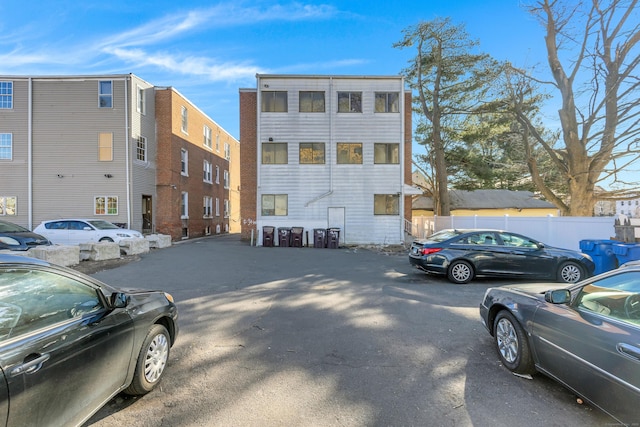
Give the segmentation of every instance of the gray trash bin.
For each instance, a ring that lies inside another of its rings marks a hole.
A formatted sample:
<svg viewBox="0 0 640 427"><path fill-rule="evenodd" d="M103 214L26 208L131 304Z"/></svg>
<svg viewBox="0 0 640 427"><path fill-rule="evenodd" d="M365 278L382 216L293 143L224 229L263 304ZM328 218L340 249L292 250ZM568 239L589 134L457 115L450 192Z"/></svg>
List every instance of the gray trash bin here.
<svg viewBox="0 0 640 427"><path fill-rule="evenodd" d="M278 245L281 247L289 247L290 245L291 233L291 228L287 227L279 227L278 230Z"/></svg>
<svg viewBox="0 0 640 427"><path fill-rule="evenodd" d="M339 246L339 244L340 228L328 228L327 231L327 248L332 248L337 249Z"/></svg>
<svg viewBox="0 0 640 427"><path fill-rule="evenodd" d="M262 245L266 247L273 247L274 245L274 239L275 227L271 226L263 226L263 236Z"/></svg>

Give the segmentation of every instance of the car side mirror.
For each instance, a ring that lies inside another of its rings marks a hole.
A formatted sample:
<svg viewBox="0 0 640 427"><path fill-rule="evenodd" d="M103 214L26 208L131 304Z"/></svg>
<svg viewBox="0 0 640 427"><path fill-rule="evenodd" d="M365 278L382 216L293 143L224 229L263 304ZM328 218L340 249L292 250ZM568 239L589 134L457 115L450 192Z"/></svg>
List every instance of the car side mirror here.
<svg viewBox="0 0 640 427"><path fill-rule="evenodd" d="M129 296L122 292L115 292L111 295L110 299L110 303L112 308L124 308L129 304L130 298Z"/></svg>
<svg viewBox="0 0 640 427"><path fill-rule="evenodd" d="M86 226L82 228L84 229L82 230L86 231L90 231L94 230L90 227Z"/></svg>
<svg viewBox="0 0 640 427"><path fill-rule="evenodd" d="M544 249L545 247L546 246L542 243L540 242L539 241L536 245L538 249Z"/></svg>
<svg viewBox="0 0 640 427"><path fill-rule="evenodd" d="M555 304L566 304L570 302L571 298L571 294L569 290L565 289L560 289L558 290L550 290L545 293L545 301Z"/></svg>

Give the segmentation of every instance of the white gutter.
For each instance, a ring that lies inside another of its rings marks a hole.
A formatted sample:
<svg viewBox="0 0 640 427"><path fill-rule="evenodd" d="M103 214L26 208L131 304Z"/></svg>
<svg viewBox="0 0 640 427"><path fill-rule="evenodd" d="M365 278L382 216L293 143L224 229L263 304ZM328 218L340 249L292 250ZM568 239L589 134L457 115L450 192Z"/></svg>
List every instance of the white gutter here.
<svg viewBox="0 0 640 427"><path fill-rule="evenodd" d="M399 104L401 121L401 140L399 153L400 155L400 178L401 186L399 202L399 211L401 219L400 223L400 241L404 241L405 223L404 202L405 194L404 171L405 166L404 162L405 152L405 137L406 139L405 130L405 103L404 76L400 80L400 106Z"/></svg>
<svg viewBox="0 0 640 427"><path fill-rule="evenodd" d="M333 77L329 77L329 112L330 128L330 132L327 154L331 153L331 148L334 144L334 137L333 104L332 98L333 92ZM333 160L331 156L329 156L328 161L330 178L329 189L328 191L322 194L317 196L305 203L304 207L308 207L311 204L332 194L333 192ZM336 157L337 155L337 149L336 151Z"/></svg>
<svg viewBox="0 0 640 427"><path fill-rule="evenodd" d="M261 151L261 127L260 123L261 115L261 76L256 75L257 79L256 108L256 149L256 225L258 217L261 217L262 208L261 205L261 165L260 161ZM260 233L259 227L256 227L258 234Z"/></svg>
<svg viewBox="0 0 640 427"><path fill-rule="evenodd" d="M125 101L125 163L126 185L126 193L127 215L127 228L132 229L131 198L131 190L130 188L131 184L129 162L129 148L130 144L129 133L129 118L128 116L129 112L128 85L131 80L131 76L127 76L124 81L125 81L124 89Z"/></svg>
<svg viewBox="0 0 640 427"><path fill-rule="evenodd" d="M28 78L28 130L27 134L28 142L28 193L28 228L33 231L33 157L32 146L33 142L32 130L33 120L33 107L32 109L33 98L32 87L33 81L31 77Z"/></svg>

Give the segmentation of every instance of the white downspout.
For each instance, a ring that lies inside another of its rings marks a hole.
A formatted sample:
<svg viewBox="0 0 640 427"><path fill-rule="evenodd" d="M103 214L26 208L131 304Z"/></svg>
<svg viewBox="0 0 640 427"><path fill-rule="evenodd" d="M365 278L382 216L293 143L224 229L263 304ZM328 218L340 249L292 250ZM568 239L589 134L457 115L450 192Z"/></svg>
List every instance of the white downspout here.
<svg viewBox="0 0 640 427"><path fill-rule="evenodd" d="M28 189L28 228L33 231L33 151L32 147L33 143L32 129L33 125L33 110L32 106L33 100L33 95L32 91L33 79L29 76L28 83L28 136Z"/></svg>
<svg viewBox="0 0 640 427"><path fill-rule="evenodd" d="M131 184L129 162L129 148L130 144L129 133L129 118L128 116L129 112L128 85L130 81L130 77L125 77L124 93L125 97L125 163L126 185L126 193L127 215L127 228L133 229L132 221L131 204L131 191L130 186Z"/></svg>
<svg viewBox="0 0 640 427"><path fill-rule="evenodd" d="M405 97L406 95L404 89L404 77L401 77L400 82L400 106L399 104L401 121L401 140L399 153L400 155L400 190L399 211L401 220L400 223L400 241L404 242L405 223L404 202L405 198L404 189L405 184L404 181L405 155L404 151L405 143Z"/></svg>

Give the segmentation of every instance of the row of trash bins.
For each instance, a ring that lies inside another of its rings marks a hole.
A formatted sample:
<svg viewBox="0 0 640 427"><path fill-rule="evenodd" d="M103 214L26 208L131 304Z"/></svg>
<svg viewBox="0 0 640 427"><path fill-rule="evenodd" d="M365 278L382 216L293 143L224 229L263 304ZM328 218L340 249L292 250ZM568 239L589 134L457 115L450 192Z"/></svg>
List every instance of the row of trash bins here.
<svg viewBox="0 0 640 427"><path fill-rule="evenodd" d="M278 227L276 236L276 227L270 226L263 226L263 236L262 245L266 247L274 247L276 242L278 247L304 247L303 239L304 227ZM330 248L337 249L339 246L340 228L331 227L326 229L322 228L314 228L313 241L313 248Z"/></svg>
<svg viewBox="0 0 640 427"><path fill-rule="evenodd" d="M618 268L621 265L629 261L640 260L640 244L632 243L626 243L614 240L580 240L580 250L584 253L591 256L596 266L594 274L598 274Z"/></svg>

